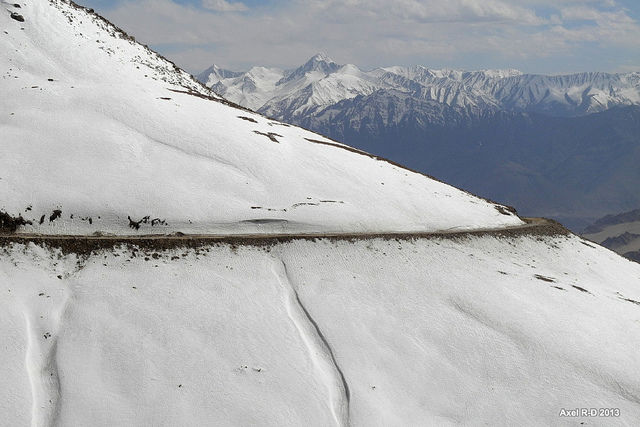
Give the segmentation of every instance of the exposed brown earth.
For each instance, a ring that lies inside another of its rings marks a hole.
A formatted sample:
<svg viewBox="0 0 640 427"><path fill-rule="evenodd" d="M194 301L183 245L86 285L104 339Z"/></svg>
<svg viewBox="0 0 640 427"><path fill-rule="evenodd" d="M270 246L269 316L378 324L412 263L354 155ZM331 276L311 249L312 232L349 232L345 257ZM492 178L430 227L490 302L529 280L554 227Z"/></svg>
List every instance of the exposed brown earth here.
<svg viewBox="0 0 640 427"><path fill-rule="evenodd" d="M221 244L236 246L270 247L279 244L299 240L314 241L318 240L341 241L354 241L375 239L412 241L422 239L462 239L474 236L492 236L498 238L513 238L525 236L567 236L572 233L555 221L542 218L522 218L527 224L499 229L482 229L470 231L460 231L452 230L433 232L391 232L369 233L320 233L274 234L218 235L189 235L178 233L167 235L93 235L89 236L67 235L47 235L14 233L0 234L0 247L5 247L13 243L24 244L32 243L54 249L58 249L64 253L71 253L86 255L99 250L107 250L122 246L135 247L152 250L167 250L179 248L198 248Z"/></svg>

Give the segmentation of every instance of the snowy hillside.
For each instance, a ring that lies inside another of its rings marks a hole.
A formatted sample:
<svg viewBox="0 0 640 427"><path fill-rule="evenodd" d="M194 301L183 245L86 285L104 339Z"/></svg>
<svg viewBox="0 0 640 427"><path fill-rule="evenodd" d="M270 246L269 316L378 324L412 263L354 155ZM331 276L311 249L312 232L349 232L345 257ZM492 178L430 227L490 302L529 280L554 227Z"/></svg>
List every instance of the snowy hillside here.
<svg viewBox="0 0 640 427"><path fill-rule="evenodd" d="M14 216L20 214L33 223L24 230L50 233L127 232L140 225L140 232L189 232L194 233L286 231L397 231L487 228L523 224L520 220L505 209L451 187L314 134L220 102L189 75L137 43L97 17L64 1L30 1L18 9L7 3L7 8L23 17L24 23L13 19L8 12L0 14L3 31L0 37L0 65L4 71L1 81L0 128L3 140L0 161L0 209Z"/></svg>
<svg viewBox="0 0 640 427"><path fill-rule="evenodd" d="M0 256L0 331L4 341L0 354L0 409L5 425L63 426L200 425L239 426L447 426L451 425L534 426L635 426L640 416L640 333L640 266L600 247L591 247L576 237L525 236L511 239L473 236L454 239L333 241L299 241L263 247L231 243L193 249L158 250L130 247L99 251L89 258L15 244ZM582 408L619 408L619 418L560 418L560 410Z"/></svg>
<svg viewBox="0 0 640 427"><path fill-rule="evenodd" d="M511 210L305 130L276 122L216 97L187 74L94 15L66 1L32 0L15 5L1 0L6 13L0 11L0 94L0 335L0 424L11 426L279 426L584 425L636 425L640 415L640 266L542 219L521 220ZM608 418L560 417L562 409L607 408ZM12 233L8 225L20 218L28 222ZM293 85L297 78L291 72L277 80ZM265 70L254 73L274 81ZM343 70L356 79L357 70Z"/></svg>
<svg viewBox="0 0 640 427"><path fill-rule="evenodd" d="M563 116L580 115L606 110L615 106L640 104L640 73L634 72L624 74L586 73L556 76L528 75L515 70L492 70L470 71L442 69L436 70L420 66L405 67L395 66L363 71L354 65L339 65L325 55L319 54L297 69L285 71L277 69L253 68L246 73L216 72L220 68L215 67L202 73L198 78L217 93L231 100L281 120L297 122L341 101L354 98L359 95L366 97L377 91L402 93L416 100L434 101L445 106L461 109L477 115L487 111L531 111ZM390 108L401 108L402 104L391 104ZM264 70L260 76L255 73L257 69Z"/></svg>

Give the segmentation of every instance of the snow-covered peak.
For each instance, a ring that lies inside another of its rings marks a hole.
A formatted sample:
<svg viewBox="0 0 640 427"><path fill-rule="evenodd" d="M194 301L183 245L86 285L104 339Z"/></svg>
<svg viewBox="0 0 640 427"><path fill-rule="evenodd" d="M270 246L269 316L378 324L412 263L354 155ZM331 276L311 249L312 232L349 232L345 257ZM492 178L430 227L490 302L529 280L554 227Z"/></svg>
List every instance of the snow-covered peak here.
<svg viewBox="0 0 640 427"><path fill-rule="evenodd" d="M520 76L525 74L519 70L515 69L488 69L486 70L480 70L479 72L485 74L488 78L492 78L503 79L501 78Z"/></svg>
<svg viewBox="0 0 640 427"><path fill-rule="evenodd" d="M337 72L341 74L346 74L363 78L367 75L359 69L356 65L351 64L347 64L340 67Z"/></svg>
<svg viewBox="0 0 640 427"><path fill-rule="evenodd" d="M444 68L446 69L432 69L420 66L417 67L417 69L430 76L438 79L442 79L461 80L465 72L462 70Z"/></svg>
<svg viewBox="0 0 640 427"><path fill-rule="evenodd" d="M316 63L335 63L335 61L331 58L324 52L318 52L310 58L307 62L307 63L311 62Z"/></svg>
<svg viewBox="0 0 640 427"><path fill-rule="evenodd" d="M18 22L7 13L0 13L0 66L6 72L0 80L0 131L3 151L12 154L0 156L0 209L14 215L20 214L33 223L25 229L48 233L128 232L170 232L233 233L285 231L393 231L490 228L521 224L520 219L494 204L308 131L271 120L257 114L229 105L174 65L138 43L101 18L67 1L31 0L19 10L25 22ZM255 69L232 80L255 90L261 82L256 76L273 81L277 72Z"/></svg>
<svg viewBox="0 0 640 427"><path fill-rule="evenodd" d="M281 69L272 67L254 66L246 73L260 80L267 79L271 78L271 76L278 75L282 75L283 71Z"/></svg>
<svg viewBox="0 0 640 427"><path fill-rule="evenodd" d="M284 77L277 83L278 86L287 84L306 77L311 74L317 79L337 71L341 67L329 58L322 54L316 54L300 67L292 71L286 72Z"/></svg>
<svg viewBox="0 0 640 427"><path fill-rule="evenodd" d="M224 69L221 68L214 64L209 68L201 73L197 76L198 80L206 84L206 86L210 87L224 79L234 78L239 76L243 74L242 72L236 72Z"/></svg>
<svg viewBox="0 0 640 427"><path fill-rule="evenodd" d="M253 110L257 110L271 98L269 94L276 89L276 84L283 76L283 71L279 69L259 66L255 66L245 73L240 73L236 76L231 78L218 80L215 84L209 86L217 93L228 99ZM200 78L201 82L204 79Z"/></svg>
<svg viewBox="0 0 640 427"><path fill-rule="evenodd" d="M323 72L326 74L336 71L340 66L327 56L323 54L316 54L307 61L300 67L294 70L290 74L295 74L298 70L302 70L306 72L317 71Z"/></svg>

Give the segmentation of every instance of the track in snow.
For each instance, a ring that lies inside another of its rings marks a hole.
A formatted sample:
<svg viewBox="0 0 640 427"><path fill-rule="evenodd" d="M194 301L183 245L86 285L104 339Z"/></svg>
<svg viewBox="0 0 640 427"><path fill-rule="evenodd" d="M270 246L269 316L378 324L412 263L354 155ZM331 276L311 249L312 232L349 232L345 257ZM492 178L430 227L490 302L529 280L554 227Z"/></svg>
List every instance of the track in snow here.
<svg viewBox="0 0 640 427"><path fill-rule="evenodd" d="M31 427L45 427L57 425L59 410L59 399L61 394L57 363L57 345L58 335L68 300L68 295L64 295L61 302L42 316L38 316L32 310L28 310L24 313L27 333L27 347L25 359L26 370L29 378L32 394L32 412Z"/></svg>
<svg viewBox="0 0 640 427"><path fill-rule="evenodd" d="M328 404L337 426L346 427L350 425L349 416L350 394L347 382L337 362L332 349L319 327L301 301L288 273L286 265L283 260L272 267L283 292L287 313L308 351L311 360L321 382L326 385L329 395L329 400Z"/></svg>

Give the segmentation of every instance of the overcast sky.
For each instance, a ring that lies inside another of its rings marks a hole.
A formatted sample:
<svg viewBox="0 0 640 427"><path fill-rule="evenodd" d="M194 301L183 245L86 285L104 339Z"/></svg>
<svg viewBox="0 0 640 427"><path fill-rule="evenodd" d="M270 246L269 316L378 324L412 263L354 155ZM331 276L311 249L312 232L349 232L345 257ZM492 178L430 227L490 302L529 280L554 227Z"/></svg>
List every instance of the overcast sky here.
<svg viewBox="0 0 640 427"><path fill-rule="evenodd" d="M516 68L525 72L551 74L584 71L640 71L640 0L264 0L75 0L80 4L93 8L142 42L147 44L192 73L198 73L213 64L232 70L245 70L254 64L289 68L300 65L317 52L323 52L339 63L353 63L367 70L379 66L420 64L433 68L459 68L472 70L488 68Z"/></svg>

